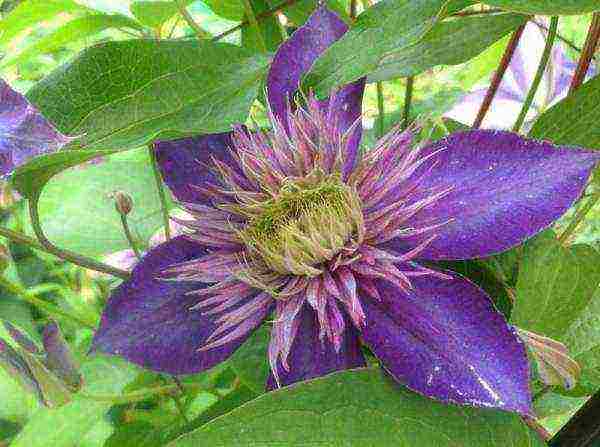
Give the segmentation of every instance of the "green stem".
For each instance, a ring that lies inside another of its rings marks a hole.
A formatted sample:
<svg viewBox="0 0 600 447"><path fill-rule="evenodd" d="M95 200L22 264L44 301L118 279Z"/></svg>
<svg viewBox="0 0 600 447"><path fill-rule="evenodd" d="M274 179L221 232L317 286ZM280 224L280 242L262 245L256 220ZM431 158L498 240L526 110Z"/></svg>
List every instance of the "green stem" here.
<svg viewBox="0 0 600 447"><path fill-rule="evenodd" d="M580 224L584 219L589 212L600 200L600 187L598 187L599 190L594 192L585 204L577 210L576 214L569 224L568 226L558 239L561 244L563 244L569 239Z"/></svg>
<svg viewBox="0 0 600 447"><path fill-rule="evenodd" d="M167 395L177 391L179 388L177 384L171 384L167 385L144 389L121 395L95 394L91 394L83 392L78 394L85 399L103 402L110 402L116 404L123 404L143 401L152 397L162 395ZM185 388L192 390L198 390L196 391L206 390L197 384L186 384Z"/></svg>
<svg viewBox="0 0 600 447"><path fill-rule="evenodd" d="M268 52L267 47L256 16L252 7L250 0L243 0L246 16L250 24L255 30L257 37L260 49L264 52Z"/></svg>
<svg viewBox="0 0 600 447"><path fill-rule="evenodd" d="M406 86L404 106L403 116L402 123L402 128L407 129L409 124L410 116L410 112L413 94L414 86L414 76L409 76L406 80Z"/></svg>
<svg viewBox="0 0 600 447"><path fill-rule="evenodd" d="M169 214L168 207L167 198L162 179L159 169L158 163L156 157L156 151L151 144L148 148L151 163L155 179L155 181L161 205L161 210L163 218L163 222L165 230L165 237L167 241L171 239L170 224Z"/></svg>
<svg viewBox="0 0 600 447"><path fill-rule="evenodd" d="M58 307L38 298L34 296L21 286L9 280L3 276L0 276L0 286L32 305L38 308L51 316L58 317L62 317L76 323L77 325L86 327L95 331L96 327L93 322L86 321L79 317L69 314Z"/></svg>
<svg viewBox="0 0 600 447"><path fill-rule="evenodd" d="M385 111L383 89L383 84L380 80L376 83L377 93L377 99L378 113L379 121L378 119L377 137L380 138L384 135L385 127Z"/></svg>
<svg viewBox="0 0 600 447"><path fill-rule="evenodd" d="M32 248L49 253L51 253L43 246L39 242L34 239L27 236L19 232L15 231L2 227L0 227L0 236L4 237L17 243L29 246Z"/></svg>
<svg viewBox="0 0 600 447"><path fill-rule="evenodd" d="M137 246L135 242L128 223L127 216L124 214L120 214L121 221L123 230L126 238L130 246L134 252L138 260L142 258L141 253Z"/></svg>
<svg viewBox="0 0 600 447"><path fill-rule="evenodd" d="M525 120L527 114L533 102L534 98L547 66L551 53L555 39L559 20L558 16L553 16L551 19L550 28L547 37L544 50L533 81L519 115L512 129L515 132L519 132Z"/></svg>
<svg viewBox="0 0 600 447"><path fill-rule="evenodd" d="M178 412L185 424L189 423L189 420L185 412L185 408L181 401L179 394L173 393L171 397L176 407ZM176 376L171 376L173 381L176 386L178 391L185 393L183 386L179 380ZM167 379L163 377L162 380L166 381Z"/></svg>
<svg viewBox="0 0 600 447"><path fill-rule="evenodd" d="M68 250L57 247L50 242L45 235L41 226L38 208L39 195L29 198L29 210L31 223L33 230L42 246L50 253L66 261L70 262L88 269L106 273L124 279L129 279L129 274L127 271L117 268L111 266Z"/></svg>
<svg viewBox="0 0 600 447"><path fill-rule="evenodd" d="M208 33L204 31L194 19L188 11L185 5L181 4L179 0L174 0L179 10L180 15L194 32L199 39L207 38L210 37Z"/></svg>

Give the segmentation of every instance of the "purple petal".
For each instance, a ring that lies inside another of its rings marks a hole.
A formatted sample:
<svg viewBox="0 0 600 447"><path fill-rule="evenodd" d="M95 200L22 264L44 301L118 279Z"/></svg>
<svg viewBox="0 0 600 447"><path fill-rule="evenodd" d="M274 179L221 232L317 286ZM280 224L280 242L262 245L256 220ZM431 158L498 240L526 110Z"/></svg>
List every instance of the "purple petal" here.
<svg viewBox="0 0 600 447"><path fill-rule="evenodd" d="M223 361L246 340L252 331L222 346L207 350L199 350L217 327L215 320L223 314L206 315L197 310L190 310L199 300L188 292L202 288L205 284L160 280L155 277L168 266L193 259L207 253L203 247L180 236L151 250L134 269L131 277L114 291L103 313L100 327L93 340L92 350L123 356L131 362L153 370L173 374L190 374L205 370ZM265 317L270 309L265 309Z"/></svg>
<svg viewBox="0 0 600 447"><path fill-rule="evenodd" d="M44 118L37 109L30 104L22 95L15 91L4 81L0 78L0 175L5 175L34 157L46 153L57 151L72 139L63 135L55 129L53 125Z"/></svg>
<svg viewBox="0 0 600 447"><path fill-rule="evenodd" d="M54 322L51 322L44 327L43 334L43 342L46 353L45 366L72 389L78 389L82 384L82 378L79 372L79 366L70 350L69 346L63 336L58 325Z"/></svg>
<svg viewBox="0 0 600 447"><path fill-rule="evenodd" d="M362 332L363 338L390 373L400 382L423 395L448 403L496 408L528 415L532 412L529 385L529 370L525 347L483 291L465 279L457 276L451 280L432 277L413 278L414 291L407 295L389 283L381 280L375 281L382 299L379 303L369 299L362 300L368 322Z"/></svg>
<svg viewBox="0 0 600 447"><path fill-rule="evenodd" d="M513 133L499 131L479 130L457 133L437 142L425 149L425 154L441 150L432 160L431 170L421 184L425 191L430 188L454 188L447 196L417 214L410 222L411 227L418 228L432 223L449 222L435 230L437 237L421 254L420 258L433 260L452 259L463 259L483 257L506 250L521 243L550 225L562 215L582 194L591 171L600 159L600 152L554 146L550 143L530 140ZM394 248L403 250L420 244L429 233L423 236L391 241Z"/></svg>
<svg viewBox="0 0 600 447"><path fill-rule="evenodd" d="M285 369L279 361L277 370L280 386L286 386L296 382L322 376L335 371L365 366L365 361L361 352L357 331L347 318L343 341L339 352L335 351L332 344L325 338L323 341L319 340L319 326L316 313L310 307L305 304L296 318L300 319L299 326L287 360L289 365L289 371ZM272 390L278 388L272 372L267 381L267 389Z"/></svg>
<svg viewBox="0 0 600 447"><path fill-rule="evenodd" d="M219 182L213 170L206 167L210 165L213 157L235 167L231 154L231 133L217 134L205 135L172 141L159 141L155 143L156 157L164 180L179 201L200 204L208 204L205 196L195 189L194 185Z"/></svg>
<svg viewBox="0 0 600 447"><path fill-rule="evenodd" d="M287 105L293 98L293 94L299 87L301 78L312 66L314 62L329 46L340 38L347 30L347 25L333 12L323 6L319 8L312 14L304 25L297 29L289 39L280 46L274 57L267 79L268 100L274 116L280 120L288 129L287 114ZM365 79L361 79L342 88L333 98L332 110L337 110L337 118L339 127L342 132L346 130L360 118ZM354 161L362 132L362 128L359 124L355 130L350 140L348 147L352 153L348 159ZM323 107L327 106L328 102L324 100Z"/></svg>

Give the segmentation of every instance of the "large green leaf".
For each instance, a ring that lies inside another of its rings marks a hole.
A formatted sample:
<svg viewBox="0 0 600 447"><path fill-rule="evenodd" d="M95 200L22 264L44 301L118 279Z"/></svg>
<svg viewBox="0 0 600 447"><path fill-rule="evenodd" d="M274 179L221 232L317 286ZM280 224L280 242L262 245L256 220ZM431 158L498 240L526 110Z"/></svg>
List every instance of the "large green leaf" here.
<svg viewBox="0 0 600 447"><path fill-rule="evenodd" d="M185 8L195 0L169 0L159 1L139 0L131 3L130 10L137 20L144 25L154 29L162 27L163 24L174 16L180 12L177 2Z"/></svg>
<svg viewBox="0 0 600 447"><path fill-rule="evenodd" d="M600 254L590 246L580 245L567 248L560 245L551 231L547 231L525 244L522 255L516 289L516 296L512 314L512 322L516 325L530 331L542 334L562 341L568 329L582 313L592 298L600 283Z"/></svg>
<svg viewBox="0 0 600 447"><path fill-rule="evenodd" d="M368 80L372 82L416 75L438 65L455 65L470 60L507 34L526 22L527 16L516 14L500 14L478 17L461 17L450 21L446 21L436 24L425 36L422 40L415 45L387 54L380 60L376 69L369 75Z"/></svg>
<svg viewBox="0 0 600 447"><path fill-rule="evenodd" d="M569 347L571 354L582 368L582 374L578 384L580 394L591 394L597 392L600 387L600 289L597 289L593 298L589 304L584 310L581 315L572 325L564 337L564 341Z"/></svg>
<svg viewBox="0 0 600 447"><path fill-rule="evenodd" d="M600 10L600 2L597 0L483 0L486 4L510 10L532 14L556 15L577 14L581 14L588 13L593 11Z"/></svg>
<svg viewBox="0 0 600 447"><path fill-rule="evenodd" d="M544 446L543 442L522 423L517 415L496 411L443 405L411 392L385 378L378 369L362 369L338 373L266 394L188 434L171 443L171 447L189 447L201 445L220 446L340 446L351 447L382 446L411 447L416 446L511 447Z"/></svg>
<svg viewBox="0 0 600 447"><path fill-rule="evenodd" d="M36 412L16 438L11 444L11 447L70 447L77 444L84 435L101 419L113 404L108 400L95 400L79 395L74 397L72 402L58 409L42 408ZM82 369L85 379L85 385L82 393L107 395L121 393L127 384L133 380L137 372L136 368L122 360L96 356L82 365Z"/></svg>
<svg viewBox="0 0 600 447"><path fill-rule="evenodd" d="M113 15L103 14L95 14L74 19L66 23L46 36L26 48L21 52L15 55L2 60L1 68L4 68L27 61L42 54L49 53L67 44L83 39L88 38L104 30L112 28L131 28L140 30L144 29L137 22L125 16L117 14Z"/></svg>
<svg viewBox="0 0 600 447"><path fill-rule="evenodd" d="M56 70L30 90L28 97L64 134L81 135L78 145L88 149L123 149L143 145L160 135L164 138L230 130L231 123L245 122L251 104L256 95L270 58L229 44L211 42L131 40L119 42L111 42L90 48L84 51L71 63Z"/></svg>
<svg viewBox="0 0 600 447"><path fill-rule="evenodd" d="M39 22L51 19L61 13L84 13L90 10L72 0L25 0L18 5L7 17L3 17L0 21L0 46L9 42L20 33L38 24Z"/></svg>
<svg viewBox="0 0 600 447"><path fill-rule="evenodd" d="M376 70L384 57L391 52L397 52L418 42L439 18L448 2L444 0L426 0L417 2L409 0L383 0L360 15L348 32L320 56L304 79L303 86L306 92L313 88L318 96L326 96L333 89L353 81Z"/></svg>
<svg viewBox="0 0 600 447"><path fill-rule="evenodd" d="M118 189L132 196L134 204L133 210L127 218L135 238L145 241L160 227L162 220L155 181L146 149L140 149L116 155L99 164L90 164L66 171L52 179L43 190L39 204L39 210L43 228L48 238L59 246L90 256L101 255L128 248L119 217L116 212L111 194Z"/></svg>
<svg viewBox="0 0 600 447"><path fill-rule="evenodd" d="M535 138L548 139L557 144L577 145L589 148L600 149L600 127L598 123L600 119L600 76L596 76L576 90L573 94L568 96L540 116L534 125L529 135Z"/></svg>

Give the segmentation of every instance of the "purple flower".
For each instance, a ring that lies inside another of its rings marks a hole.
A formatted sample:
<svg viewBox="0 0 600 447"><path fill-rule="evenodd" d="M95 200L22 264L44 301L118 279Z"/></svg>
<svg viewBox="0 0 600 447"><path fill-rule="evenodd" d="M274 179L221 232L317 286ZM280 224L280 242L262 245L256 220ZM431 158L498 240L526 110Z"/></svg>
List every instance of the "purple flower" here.
<svg viewBox="0 0 600 447"><path fill-rule="evenodd" d="M526 27L513 56L490 108L482 124L483 128L510 129L514 123L526 98L536 73L545 44L547 32L535 23L529 22ZM570 60L567 55L564 47L560 41L555 41L542 81L526 117L526 128L530 128L535 119L546 109L567 96L571 80L576 68L576 63ZM475 90L463 97L445 116L469 125L473 123L483 100L487 92L487 87ZM588 72L588 77L593 76L597 68L592 64ZM536 21L541 24L545 24L543 18L537 16Z"/></svg>
<svg viewBox="0 0 600 447"><path fill-rule="evenodd" d="M264 134L237 127L233 132L158 143L156 148L164 179L194 220L184 223L190 232L152 249L134 269L131 277L113 292L92 345L95 350L116 354L153 370L177 374L198 373L226 360L271 313L272 332L268 355L271 366L267 387L271 389L336 371L365 365L360 343L366 344L395 379L420 393L444 402L492 407L531 415L528 363L523 343L480 288L455 273L430 268L429 261L482 257L497 253L519 244L554 222L580 195L600 154L528 140L509 132L477 131L458 133L427 147L411 149L411 132L392 131L361 157L358 151L363 80L350 84L325 101L306 97L304 106L288 107L288 101L316 57L347 30L337 15L322 7L277 50L267 81L273 131Z"/></svg>
<svg viewBox="0 0 600 447"><path fill-rule="evenodd" d="M33 157L58 150L73 139L62 134L54 128L26 98L14 90L4 81L0 78L0 176L11 172L17 167L25 163Z"/></svg>

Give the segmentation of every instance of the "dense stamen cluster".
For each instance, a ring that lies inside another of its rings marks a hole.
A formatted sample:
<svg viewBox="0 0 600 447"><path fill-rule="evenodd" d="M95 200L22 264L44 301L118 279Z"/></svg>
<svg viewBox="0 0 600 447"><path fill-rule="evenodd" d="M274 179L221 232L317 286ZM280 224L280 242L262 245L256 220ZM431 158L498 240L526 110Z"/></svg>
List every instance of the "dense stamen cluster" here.
<svg viewBox="0 0 600 447"><path fill-rule="evenodd" d="M188 236L213 249L203 257L175 266L170 270L178 279L199 281L213 285L195 292L200 300L193 310L222 315L216 321L220 324L201 351L218 347L248 332L275 307L276 311L269 357L274 371L278 360L287 369L287 360L298 326L297 314L306 303L314 309L319 323L321 340L328 340L339 351L347 325L346 314L357 328L363 327L365 318L360 299L380 300L374 280L387 280L407 292L411 289L410 276L443 275L410 262L435 237L434 230L446 222L431 222L416 228L410 225L411 218L446 195L450 190L421 190L420 183L431 167L433 154L424 155L410 148L411 132L394 131L386 136L357 163L346 146L353 128L344 133L338 132L334 110L324 108L313 98L309 98L307 107L290 112L285 125L272 117L272 133L250 132L242 127L235 129L230 157L212 160L218 181L197 189L212 202L213 206L184 204L195 220L181 222L194 231ZM405 253L396 253L378 246L394 238L411 237L431 233L420 245Z"/></svg>

